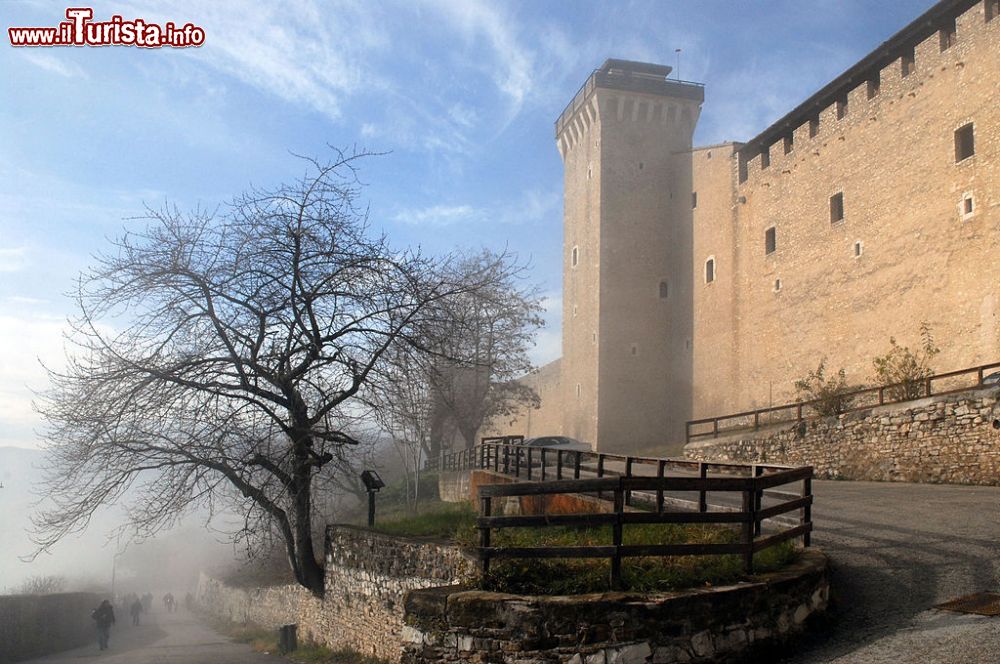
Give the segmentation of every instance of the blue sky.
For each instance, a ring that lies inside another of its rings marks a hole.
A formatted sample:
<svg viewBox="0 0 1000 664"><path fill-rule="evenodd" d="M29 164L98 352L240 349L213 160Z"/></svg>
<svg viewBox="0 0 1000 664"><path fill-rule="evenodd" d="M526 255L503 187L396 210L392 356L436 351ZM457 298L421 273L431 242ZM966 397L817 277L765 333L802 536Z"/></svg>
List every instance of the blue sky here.
<svg viewBox="0 0 1000 664"><path fill-rule="evenodd" d="M64 19L65 3L9 0L0 2L4 31L0 52L0 445L34 446L38 422L30 407L31 389L45 387L38 359L57 367L63 354L60 330L72 307L64 294L94 254L148 204L214 208L251 184L267 186L301 175L304 166L289 153L324 156L327 144L390 152L363 165L372 220L397 245L419 245L429 254L482 246L509 248L531 264L530 278L547 294L548 322L533 356L540 364L559 356L563 171L553 139L553 122L592 69L609 56L676 65L675 48L681 48L680 77L706 83L706 98L695 139L699 145L752 137L931 6L930 0L718 0L485 2L464 0L321 2L117 2L71 3L93 7L96 21L115 15L158 22L193 23L206 29L205 45L196 49L81 48L11 48L5 34L8 26L55 26Z"/></svg>

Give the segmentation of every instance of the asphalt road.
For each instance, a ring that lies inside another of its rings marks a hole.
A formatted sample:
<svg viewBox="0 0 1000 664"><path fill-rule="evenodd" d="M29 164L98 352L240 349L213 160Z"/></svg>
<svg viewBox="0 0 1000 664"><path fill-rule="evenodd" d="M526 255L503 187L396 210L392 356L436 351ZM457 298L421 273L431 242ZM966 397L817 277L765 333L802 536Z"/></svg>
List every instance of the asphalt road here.
<svg viewBox="0 0 1000 664"><path fill-rule="evenodd" d="M112 627L109 650L99 651L96 637L91 645L30 661L25 664L65 664L95 661L104 664L245 664L286 662L285 658L254 652L248 645L234 643L203 625L197 615L181 610L173 614L160 612L144 615L142 625L134 628L127 617Z"/></svg>
<svg viewBox="0 0 1000 664"><path fill-rule="evenodd" d="M815 497L813 543L831 556L834 606L829 616L808 639L796 643L782 663L794 664L833 662L840 664L896 663L945 664L995 664L1000 661L1000 618L951 613L934 609L934 605L965 595L982 591L1000 592L1000 488L896 483L816 481L812 484Z"/></svg>

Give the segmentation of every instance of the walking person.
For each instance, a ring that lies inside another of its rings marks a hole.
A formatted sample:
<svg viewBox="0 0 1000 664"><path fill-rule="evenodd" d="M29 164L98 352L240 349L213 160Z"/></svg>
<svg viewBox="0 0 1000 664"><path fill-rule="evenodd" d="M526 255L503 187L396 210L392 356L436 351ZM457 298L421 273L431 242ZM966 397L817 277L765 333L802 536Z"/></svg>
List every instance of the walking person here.
<svg viewBox="0 0 1000 664"><path fill-rule="evenodd" d="M98 608L93 611L91 617L95 620L98 632L98 638L100 650L104 650L108 649L108 645L111 625L115 624L115 619L114 610L109 600L105 599Z"/></svg>
<svg viewBox="0 0 1000 664"><path fill-rule="evenodd" d="M137 597L130 607L130 611L132 618L132 622L133 626L138 626L140 623L140 616L143 611L143 606L141 602Z"/></svg>

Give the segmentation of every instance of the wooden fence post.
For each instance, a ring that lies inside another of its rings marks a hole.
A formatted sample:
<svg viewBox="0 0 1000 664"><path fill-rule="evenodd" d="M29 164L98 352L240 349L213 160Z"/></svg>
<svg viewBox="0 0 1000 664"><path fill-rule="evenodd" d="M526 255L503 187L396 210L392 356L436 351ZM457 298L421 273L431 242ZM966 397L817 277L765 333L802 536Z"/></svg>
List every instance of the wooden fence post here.
<svg viewBox="0 0 1000 664"><path fill-rule="evenodd" d="M533 464L532 455L533 448L529 447L527 449L527 479L530 481L532 478L532 474L533 470L532 468Z"/></svg>
<svg viewBox="0 0 1000 664"><path fill-rule="evenodd" d="M620 477L618 485L614 491L614 511L617 517L613 526L613 539L614 553L611 561L610 580L610 585L612 590L619 590L621 587L621 558L622 534L622 516L624 509L624 491L623 482Z"/></svg>
<svg viewBox="0 0 1000 664"><path fill-rule="evenodd" d="M806 504L802 509L800 525L804 525L811 522L811 505ZM812 476L811 475L803 479L802 497L811 496L811 486ZM809 547L811 542L811 533L807 532L803 534L803 547Z"/></svg>
<svg viewBox="0 0 1000 664"><path fill-rule="evenodd" d="M662 481L657 490L656 500L657 502L657 513L663 513L664 509L664 490L663 492ZM657 465L657 478L661 480L664 478L665 472L666 461L661 459Z"/></svg>
<svg viewBox="0 0 1000 664"><path fill-rule="evenodd" d="M563 480L563 450L559 449L557 452L557 465L556 470L557 480Z"/></svg>
<svg viewBox="0 0 1000 664"><path fill-rule="evenodd" d="M546 463L547 451L544 447L540 449L541 465L541 476L540 481L544 482L546 479Z"/></svg>
<svg viewBox="0 0 1000 664"><path fill-rule="evenodd" d="M504 448L504 474L509 476L510 470L510 458L509 460L510 452L510 446L507 444L505 444L503 450Z"/></svg>
<svg viewBox="0 0 1000 664"><path fill-rule="evenodd" d="M703 513L707 511L707 492L704 488L699 491L699 512ZM703 480L707 479L708 466L703 462L699 462L699 477Z"/></svg>
<svg viewBox="0 0 1000 664"><path fill-rule="evenodd" d="M630 478L632 477L632 472L633 458L630 456L626 456L626 466L625 477ZM625 505L631 506L631 491L626 490L624 496Z"/></svg>
<svg viewBox="0 0 1000 664"><path fill-rule="evenodd" d="M574 479L580 479L581 464L581 460L582 454L579 450L575 452L574 475Z"/></svg>
<svg viewBox="0 0 1000 664"><path fill-rule="evenodd" d="M520 474L521 458L523 450L523 446L517 446L514 448L515 454L515 477L519 478Z"/></svg>
<svg viewBox="0 0 1000 664"><path fill-rule="evenodd" d="M760 511L762 507L763 489L755 489L754 506L755 513ZM763 475L763 468L757 465L752 465L752 471L753 477L756 478ZM761 533L761 522L759 519L754 521L754 535L758 537Z"/></svg>
<svg viewBox="0 0 1000 664"><path fill-rule="evenodd" d="M598 479L603 478L604 468L604 454L599 453L598 456L597 471L597 475ZM598 490L598 500L602 499L602 492Z"/></svg>
<svg viewBox="0 0 1000 664"><path fill-rule="evenodd" d="M745 520L742 525L740 542L743 548L743 567L746 574L753 574L753 545L755 513L753 508L755 500L754 495L755 488L749 488L742 491L742 509ZM752 480L752 486L756 484Z"/></svg>
<svg viewBox="0 0 1000 664"><path fill-rule="evenodd" d="M480 527L480 547L481 569L482 575L485 576L489 573L490 565L490 559L488 554L485 549L491 547L491 539L490 526L484 525ZM480 512L483 517L491 517L491 497L486 497L480 497Z"/></svg>

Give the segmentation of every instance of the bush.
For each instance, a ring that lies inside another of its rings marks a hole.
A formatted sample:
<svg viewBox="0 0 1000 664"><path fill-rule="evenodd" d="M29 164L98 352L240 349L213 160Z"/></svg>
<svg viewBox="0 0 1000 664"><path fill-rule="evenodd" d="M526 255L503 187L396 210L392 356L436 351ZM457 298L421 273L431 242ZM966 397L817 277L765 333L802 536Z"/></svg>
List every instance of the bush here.
<svg viewBox="0 0 1000 664"><path fill-rule="evenodd" d="M930 361L941 351L935 344L928 324L924 322L920 325L921 347L916 353L908 347L899 345L894 337L890 337L890 350L884 355L874 358L873 363L875 371L874 381L883 386L894 386L885 391L890 400L899 401L919 398L926 395L925 381L934 374Z"/></svg>
<svg viewBox="0 0 1000 664"><path fill-rule="evenodd" d="M826 358L823 358L815 371L810 371L805 378L795 381L795 387L799 395L799 401L812 402L812 406L820 416L833 416L838 415L850 409L854 401L854 396L849 393L859 388L847 384L845 371L842 367L833 378L828 378L826 374Z"/></svg>

